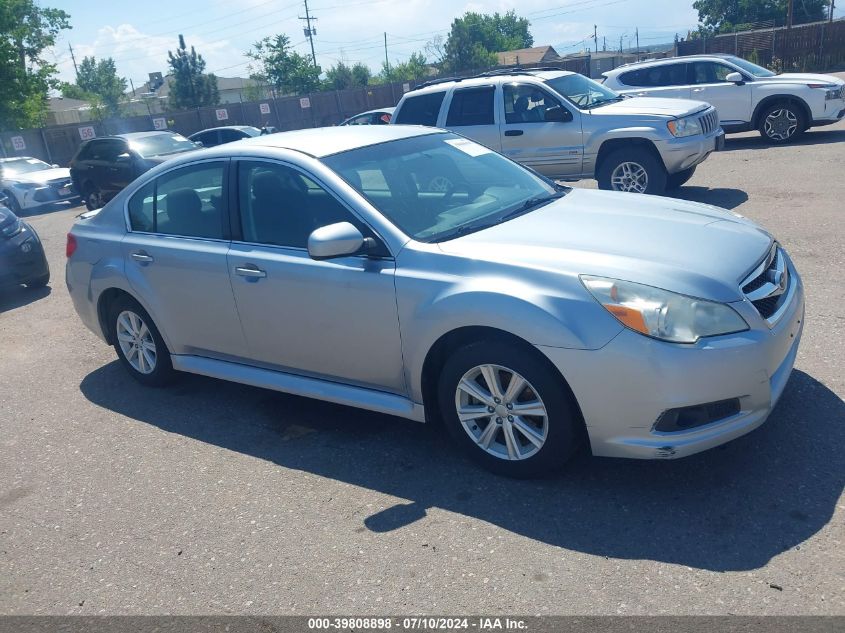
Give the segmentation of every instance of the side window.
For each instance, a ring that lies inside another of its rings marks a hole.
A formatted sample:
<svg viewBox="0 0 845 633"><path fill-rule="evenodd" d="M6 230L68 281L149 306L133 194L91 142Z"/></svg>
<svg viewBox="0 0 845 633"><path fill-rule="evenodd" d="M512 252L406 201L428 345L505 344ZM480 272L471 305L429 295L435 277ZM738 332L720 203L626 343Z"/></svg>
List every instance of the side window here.
<svg viewBox="0 0 845 633"><path fill-rule="evenodd" d="M155 181L150 181L135 193L130 199L128 205L128 211L131 229L134 231L149 232L154 232L155 228L154 220L155 214Z"/></svg>
<svg viewBox="0 0 845 633"><path fill-rule="evenodd" d="M683 85L687 84L686 72L687 64L682 63L680 64L663 64L656 66L630 71L619 76L620 82L627 86L642 87L661 87Z"/></svg>
<svg viewBox="0 0 845 633"><path fill-rule="evenodd" d="M240 161L238 174L239 202L243 239L248 242L306 249L309 235L317 228L338 222L348 221L362 229L361 223L333 196L312 180L294 169L280 164L254 161Z"/></svg>
<svg viewBox="0 0 845 633"><path fill-rule="evenodd" d="M735 70L723 64L712 62L694 62L692 75L693 73L692 83L697 84L701 84L725 82L727 75Z"/></svg>
<svg viewBox="0 0 845 633"><path fill-rule="evenodd" d="M155 194L143 187L130 202L130 219L134 226L133 213L142 222L146 212L148 197L152 196L153 214L153 233L212 239L224 239L228 220L225 189L226 162L211 162L187 166L162 175L154 181Z"/></svg>
<svg viewBox="0 0 845 633"><path fill-rule="evenodd" d="M503 94L505 109L505 120L507 124L518 123L545 122L545 112L549 107L561 106L560 101L537 86L522 84L504 84L503 89Z"/></svg>
<svg viewBox="0 0 845 633"><path fill-rule="evenodd" d="M109 140L101 143L98 152L98 159L109 162L114 162L117 158L117 156L128 151L128 145L122 141L116 140Z"/></svg>
<svg viewBox="0 0 845 633"><path fill-rule="evenodd" d="M437 122L439 111L445 95L445 91L440 92L435 92L406 98L395 117L397 124L413 124L429 126L435 126Z"/></svg>
<svg viewBox="0 0 845 633"><path fill-rule="evenodd" d="M494 124L494 100L495 86L485 86L481 87L456 90L453 94L446 123L447 126L461 126L490 125Z"/></svg>
<svg viewBox="0 0 845 633"><path fill-rule="evenodd" d="M219 130L220 136L220 143L223 144L240 140L244 137L243 133L236 130L228 129Z"/></svg>

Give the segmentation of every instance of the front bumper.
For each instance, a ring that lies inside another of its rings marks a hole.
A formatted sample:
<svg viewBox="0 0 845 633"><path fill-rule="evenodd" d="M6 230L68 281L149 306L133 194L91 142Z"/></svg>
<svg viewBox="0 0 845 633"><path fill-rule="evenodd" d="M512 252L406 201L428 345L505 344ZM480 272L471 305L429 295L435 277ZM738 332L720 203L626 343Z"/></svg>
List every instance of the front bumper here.
<svg viewBox="0 0 845 633"><path fill-rule="evenodd" d="M574 350L544 347L539 348L560 370L569 383L581 408L594 455L649 459L683 457L720 445L750 432L764 422L781 396L794 364L804 322L804 294L800 279L796 276L795 293L777 323L771 327L764 322L750 303L745 301L731 305L753 326L746 332L700 340L696 345L678 345L651 339L626 329L600 350ZM739 398L740 411L733 415L698 427L672 432L655 431L653 426L665 410Z"/></svg>
<svg viewBox="0 0 845 633"><path fill-rule="evenodd" d="M24 224L24 229L17 235L11 238L0 238L0 287L13 286L27 283L45 275L49 272L48 266L42 245L37 235L28 225Z"/></svg>
<svg viewBox="0 0 845 633"><path fill-rule="evenodd" d="M30 189L22 190L16 192L16 197L21 209L33 209L48 204L71 201L79 197L69 180L67 182L60 185L49 184Z"/></svg>
<svg viewBox="0 0 845 633"><path fill-rule="evenodd" d="M724 146L724 132L721 127L717 127L707 135L696 135L687 137L675 138L655 142L668 174L673 174L696 166L705 160L712 152L721 150Z"/></svg>

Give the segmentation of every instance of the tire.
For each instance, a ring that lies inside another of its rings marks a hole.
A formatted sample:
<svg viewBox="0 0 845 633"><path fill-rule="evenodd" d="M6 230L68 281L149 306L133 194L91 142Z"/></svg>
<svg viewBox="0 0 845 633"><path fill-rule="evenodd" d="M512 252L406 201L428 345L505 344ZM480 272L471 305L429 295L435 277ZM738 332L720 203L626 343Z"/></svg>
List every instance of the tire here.
<svg viewBox="0 0 845 633"><path fill-rule="evenodd" d="M662 162L653 152L641 147L631 147L613 150L603 159L597 173L599 188L605 190L624 191L657 195L661 194L666 190L667 174Z"/></svg>
<svg viewBox="0 0 845 633"><path fill-rule="evenodd" d="M674 174L670 174L667 176L666 187L667 190L671 190L678 189L691 179L695 172L696 166L683 170Z"/></svg>
<svg viewBox="0 0 845 633"><path fill-rule="evenodd" d="M98 188L94 184L89 184L86 188L82 198L87 209L91 211L101 208L103 205L103 199L102 194Z"/></svg>
<svg viewBox="0 0 845 633"><path fill-rule="evenodd" d="M170 354L157 328L147 312L134 299L122 295L109 308L109 322L110 332L116 352L121 363L137 381L147 386L160 387L169 384L175 378L175 371L172 366ZM144 349L138 349L135 344L141 342ZM153 362L149 363L151 354ZM133 333L138 334L133 339Z"/></svg>
<svg viewBox="0 0 845 633"><path fill-rule="evenodd" d="M761 113L758 120L758 130L766 142L773 144L785 144L794 140L804 132L807 122L802 108L794 102L779 102L765 108Z"/></svg>
<svg viewBox="0 0 845 633"><path fill-rule="evenodd" d="M531 350L510 342L488 340L470 344L455 351L443 365L438 386L438 403L444 425L452 437L470 457L492 472L516 478L535 477L553 472L561 468L577 449L580 439L580 416L566 389L546 362ZM487 377L491 372L497 377L500 385L499 402L490 399L491 391L484 392L482 385L489 385ZM515 375L521 377L526 383L515 395L507 392ZM526 410L545 411L545 416L528 414L514 415L520 405ZM458 408L478 414L461 422ZM479 390L473 392L485 399L470 396L473 382ZM509 428L515 442L509 442L506 434ZM535 441L528 441L531 430Z"/></svg>

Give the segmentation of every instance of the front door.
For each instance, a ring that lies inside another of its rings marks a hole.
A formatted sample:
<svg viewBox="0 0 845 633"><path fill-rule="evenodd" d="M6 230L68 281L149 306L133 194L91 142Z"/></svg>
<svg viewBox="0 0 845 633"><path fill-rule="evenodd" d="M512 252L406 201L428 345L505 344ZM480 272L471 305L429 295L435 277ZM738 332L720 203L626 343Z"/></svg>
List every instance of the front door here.
<svg viewBox="0 0 845 633"><path fill-rule="evenodd" d="M308 236L316 228L343 221L353 222L365 234L379 239L340 202L306 174L279 162L242 160L238 167L238 192L241 240L233 242L228 259L231 281L251 358L281 370L404 394L405 389L394 282L395 264L392 259L354 256L322 261L310 259L307 249Z"/></svg>
<svg viewBox="0 0 845 633"><path fill-rule="evenodd" d="M508 83L502 86L504 105L501 124L502 153L514 160L524 164L549 177L580 176L582 172L583 144L580 111L569 105L565 105L545 89L532 84ZM558 106L569 111L573 116L572 121L545 121L545 109Z"/></svg>
<svg viewBox="0 0 845 633"><path fill-rule="evenodd" d="M200 162L165 173L136 192L129 201L130 231L123 240L126 275L136 294L148 308L154 320L176 354L192 354L222 358L242 358L247 356L246 346L234 301L226 258L229 247L226 175L229 161L216 160Z"/></svg>
<svg viewBox="0 0 845 633"><path fill-rule="evenodd" d="M716 108L721 123L728 125L746 123L751 120L751 87L747 82L740 85L724 80L727 75L737 71L731 67L720 63L707 61L691 63L691 99L708 102Z"/></svg>

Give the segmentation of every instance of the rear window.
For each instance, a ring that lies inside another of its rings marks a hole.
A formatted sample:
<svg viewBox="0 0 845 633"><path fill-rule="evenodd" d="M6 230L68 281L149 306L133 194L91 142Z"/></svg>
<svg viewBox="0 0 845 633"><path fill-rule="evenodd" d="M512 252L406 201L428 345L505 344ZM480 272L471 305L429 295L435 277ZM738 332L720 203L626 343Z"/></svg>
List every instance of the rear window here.
<svg viewBox="0 0 845 633"><path fill-rule="evenodd" d="M400 124L412 124L430 126L436 126L439 111L445 95L445 92L434 92L406 98L395 117L395 123Z"/></svg>
<svg viewBox="0 0 845 633"><path fill-rule="evenodd" d="M447 126L459 126L490 125L494 124L494 86L485 86L483 87L456 90L453 94L446 123Z"/></svg>
<svg viewBox="0 0 845 633"><path fill-rule="evenodd" d="M618 78L621 83L628 86L645 87L656 87L682 85L687 84L687 64L670 64L662 65L630 71L622 74Z"/></svg>

